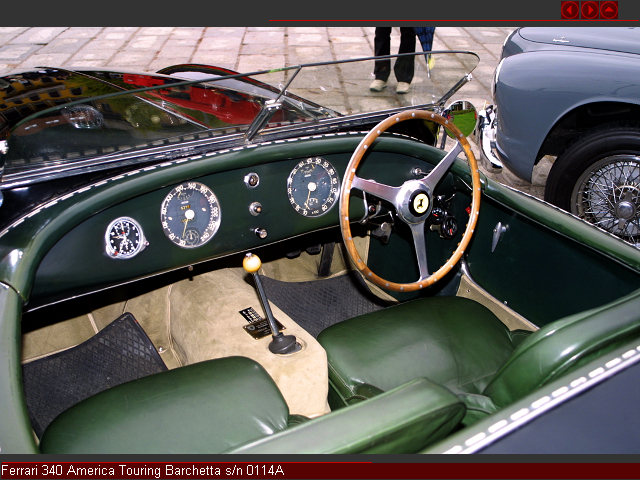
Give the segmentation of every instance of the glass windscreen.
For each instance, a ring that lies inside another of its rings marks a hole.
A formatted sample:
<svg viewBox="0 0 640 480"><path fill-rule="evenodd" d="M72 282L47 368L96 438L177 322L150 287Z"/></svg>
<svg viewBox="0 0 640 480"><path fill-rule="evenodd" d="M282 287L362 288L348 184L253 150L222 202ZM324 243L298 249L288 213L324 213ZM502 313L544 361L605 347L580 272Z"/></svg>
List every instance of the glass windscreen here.
<svg viewBox="0 0 640 480"><path fill-rule="evenodd" d="M2 77L0 85L0 155L4 161L3 184L25 175L57 175L83 165L94 165L120 161L123 157L146 156L170 149L218 141L257 142L266 134L286 135L292 126L312 126L370 113L442 104L467 78L478 62L478 56L469 52L432 52L432 62L427 63L426 54L412 54L415 70L409 93L397 94L393 83L378 93L369 89L375 62L388 62L392 71L398 55L301 65L244 74L203 66L166 69L164 74L142 74L92 70L45 69Z"/></svg>
<svg viewBox="0 0 640 480"><path fill-rule="evenodd" d="M347 115L439 104L443 103L454 88L475 69L479 60L476 55L468 52L433 52L431 62L427 63L427 54L414 54L384 57L379 57L378 62L386 65L390 70L387 86L380 92L370 91L369 86L374 78L373 73L375 63L374 59L347 61L326 65L309 66L301 69L295 76L288 90L300 96ZM405 94L397 94L395 89L397 81L394 74L395 65L399 57L414 58L414 73L409 91ZM288 76L297 73L294 71L282 72L280 79L272 74L278 85L285 85Z"/></svg>

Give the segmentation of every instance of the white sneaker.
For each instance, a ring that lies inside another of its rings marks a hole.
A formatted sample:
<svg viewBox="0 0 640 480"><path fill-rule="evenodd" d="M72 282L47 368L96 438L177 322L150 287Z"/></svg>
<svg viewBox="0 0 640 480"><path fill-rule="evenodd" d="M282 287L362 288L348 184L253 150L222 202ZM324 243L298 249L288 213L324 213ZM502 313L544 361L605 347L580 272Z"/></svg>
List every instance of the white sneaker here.
<svg viewBox="0 0 640 480"><path fill-rule="evenodd" d="M379 79L374 79L376 80L373 80L369 87L370 90L376 92L381 92L387 86L387 82L383 80Z"/></svg>
<svg viewBox="0 0 640 480"><path fill-rule="evenodd" d="M406 82L399 82L397 85L396 89L396 93L399 94L407 94L410 88L410 84Z"/></svg>

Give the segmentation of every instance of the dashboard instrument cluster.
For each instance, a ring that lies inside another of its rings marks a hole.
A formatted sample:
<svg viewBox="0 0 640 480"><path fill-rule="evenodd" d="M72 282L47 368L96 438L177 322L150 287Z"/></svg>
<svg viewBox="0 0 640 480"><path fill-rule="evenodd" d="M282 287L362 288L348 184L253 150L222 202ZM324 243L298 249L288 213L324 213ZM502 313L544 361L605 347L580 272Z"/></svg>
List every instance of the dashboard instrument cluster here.
<svg viewBox="0 0 640 480"><path fill-rule="evenodd" d="M312 144L299 147L296 156L278 159L270 150L247 150L240 161L187 162L124 177L115 188L108 185L96 187L96 194L88 202L98 199L104 207L84 206L86 216L63 234L49 250L37 267L31 298L32 305L44 305L65 299L68 292L87 293L175 270L325 229L339 227L338 203L341 179L354 147L350 138L349 143L341 150L318 154L319 146ZM394 154L393 170L382 168L390 157L383 152L372 152L362 174L374 179L381 170L394 182L403 182L416 166L416 159L408 155ZM351 218L364 218L367 204L360 198L352 204ZM74 262L69 262L69 251L74 253Z"/></svg>
<svg viewBox="0 0 640 480"><path fill-rule="evenodd" d="M203 246L213 239L220 227L222 218L221 206L217 196L210 187L200 181L187 181L173 187L164 197L160 205L160 225L165 236L172 244L185 249L192 249ZM300 216L310 218L322 216L331 210L336 204L339 197L340 180L338 171L331 162L321 157L310 157L299 161L290 171L286 179L286 193L289 204ZM111 258L121 260L132 259L149 245L140 222L129 216L119 216L107 225L104 237L106 254ZM244 176L244 183L249 190L256 189L260 183L260 176L253 172ZM262 213L262 203L254 201L249 206L249 212L256 217ZM254 228L253 230L261 240L266 238L266 228Z"/></svg>

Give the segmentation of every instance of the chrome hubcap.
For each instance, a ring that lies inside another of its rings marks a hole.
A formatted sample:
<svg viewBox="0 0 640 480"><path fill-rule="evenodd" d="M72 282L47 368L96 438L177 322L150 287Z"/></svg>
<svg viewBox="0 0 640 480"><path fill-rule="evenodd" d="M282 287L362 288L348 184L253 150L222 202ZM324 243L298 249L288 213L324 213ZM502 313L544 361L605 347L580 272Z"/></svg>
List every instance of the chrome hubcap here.
<svg viewBox="0 0 640 480"><path fill-rule="evenodd" d="M616 214L620 219L625 220L632 220L636 215L637 207L632 202L624 200L618 203L616 207Z"/></svg>
<svg viewBox="0 0 640 480"><path fill-rule="evenodd" d="M573 213L640 248L640 157L629 155L617 155L605 158L597 162L588 170L583 173L576 184L571 197L571 209Z"/></svg>

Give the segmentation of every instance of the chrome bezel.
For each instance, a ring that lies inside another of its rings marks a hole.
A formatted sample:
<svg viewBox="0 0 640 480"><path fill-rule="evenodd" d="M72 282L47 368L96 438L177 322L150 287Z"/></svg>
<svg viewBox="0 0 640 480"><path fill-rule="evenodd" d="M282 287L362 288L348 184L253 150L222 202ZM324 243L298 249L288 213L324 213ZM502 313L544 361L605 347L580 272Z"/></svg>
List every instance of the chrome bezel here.
<svg viewBox="0 0 640 480"><path fill-rule="evenodd" d="M313 218L319 217L329 212L338 202L340 191L340 177L336 168L327 160L321 157L310 157L297 163L295 167L290 172L287 178L287 197L292 208L299 214L306 217ZM293 195L292 186L294 178L300 169L311 164L317 165L324 170L329 178L331 183L329 195L320 203L318 208L313 209L305 208L297 202Z"/></svg>
<svg viewBox="0 0 640 480"><path fill-rule="evenodd" d="M257 173L253 172L249 172L251 173L246 174L243 179L245 186L249 189L254 189L258 187L260 183L260 177ZM255 184L256 185L251 185L250 181L254 176L257 180Z"/></svg>
<svg viewBox="0 0 640 480"><path fill-rule="evenodd" d="M160 218L162 230L169 241L179 247L188 249L201 247L209 242L216 235L221 223L221 208L218 200L212 189L203 183L192 181L188 181L174 187L165 197L162 202L160 210ZM200 236L197 243L191 244L179 239L177 235L172 231L167 220L168 206L170 202L185 190L197 191L205 197L210 208L208 222L206 227Z"/></svg>
<svg viewBox="0 0 640 480"><path fill-rule="evenodd" d="M132 258L139 254L148 244L145 237L144 232L139 222L132 218L127 216L123 216L117 218L110 222L105 231L104 239L105 241L105 252L110 259L127 260ZM118 253L116 249L111 245L110 236L111 231L119 221L128 223L139 232L139 236L138 243L132 251L127 253Z"/></svg>

